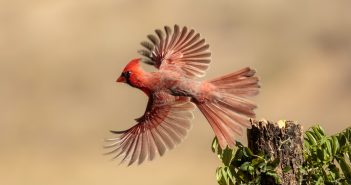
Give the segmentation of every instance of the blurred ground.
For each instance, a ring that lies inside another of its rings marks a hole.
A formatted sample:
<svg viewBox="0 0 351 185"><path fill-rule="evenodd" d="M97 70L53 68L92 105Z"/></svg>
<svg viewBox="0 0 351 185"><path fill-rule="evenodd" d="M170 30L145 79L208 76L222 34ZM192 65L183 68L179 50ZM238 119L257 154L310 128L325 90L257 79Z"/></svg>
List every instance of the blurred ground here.
<svg viewBox="0 0 351 185"><path fill-rule="evenodd" d="M0 172L1 185L20 185L25 184L76 185L117 184L134 185L142 183L146 185L207 184L216 184L214 172L218 164L216 157L209 149L213 134L202 115L197 111L193 129L187 139L175 149L161 158L138 167L123 168L102 155L103 138L110 137L108 130L113 129L117 130L127 128L133 124L133 119L141 115L146 105L146 97L140 92L124 85L114 83L121 70L130 59L137 57L136 51L139 47L139 42L154 29L175 23L195 28L207 39L213 54L211 68L208 73L207 79L248 66L255 68L261 78L262 93L255 99L259 105L257 117L273 120L284 119L296 120L306 128L318 122L330 133L335 133L350 125L351 85L351 2L346 0L322 1L286 1L270 0L262 2L256 1L187 1L183 0L170 2L162 1L94 0L7 1L1 0L0 5Z"/></svg>

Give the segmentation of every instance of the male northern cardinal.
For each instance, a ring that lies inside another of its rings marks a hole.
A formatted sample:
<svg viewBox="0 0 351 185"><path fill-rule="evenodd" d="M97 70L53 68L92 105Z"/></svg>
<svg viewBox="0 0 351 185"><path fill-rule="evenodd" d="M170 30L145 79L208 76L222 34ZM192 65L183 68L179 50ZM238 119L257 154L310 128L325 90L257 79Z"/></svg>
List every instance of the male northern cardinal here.
<svg viewBox="0 0 351 185"><path fill-rule="evenodd" d="M143 91L149 98L144 115L136 119L137 124L127 130L110 132L120 135L116 138L108 139L109 144L104 147L114 149L107 154L116 153L115 158L122 156L121 162L127 161L129 166L137 161L139 165L147 158L151 161L158 153L161 157L167 149L171 149L185 137L191 126L192 113L196 105L208 121L217 137L221 148L234 146L234 133L242 135L242 128L250 127L249 118L255 117L254 110L256 105L245 98L259 94L258 78L254 75L256 71L247 67L235 72L207 81L197 81L196 78L204 76L210 62L209 44L205 44L205 39L200 39L200 34L185 27L181 28L175 24L173 32L169 26L164 26L164 32L159 29L155 30L156 34L147 36L151 42L140 42L145 49L138 52L144 57L131 60L126 66L117 81L128 84ZM153 72L146 72L140 66L141 61L155 66L159 71Z"/></svg>

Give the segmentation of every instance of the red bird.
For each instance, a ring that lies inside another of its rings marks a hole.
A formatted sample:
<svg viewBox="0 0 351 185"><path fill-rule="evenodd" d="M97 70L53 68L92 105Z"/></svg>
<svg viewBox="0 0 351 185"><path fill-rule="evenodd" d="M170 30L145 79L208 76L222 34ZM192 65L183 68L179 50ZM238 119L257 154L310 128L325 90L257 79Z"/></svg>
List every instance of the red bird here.
<svg viewBox="0 0 351 185"><path fill-rule="evenodd" d="M175 24L173 32L169 26L164 26L164 32L159 29L155 30L156 35L148 35L149 42L140 42L146 49L138 51L144 58L134 59L127 64L117 81L128 84L143 91L149 98L144 115L136 119L137 124L127 130L110 132L120 135L116 138L108 139L109 144L104 147L114 149L107 154L115 153L115 157L123 157L121 162L127 161L129 166L135 162L142 163L146 159L153 160L158 153L161 157L167 149L171 149L185 137L191 126L191 120L193 116L194 104L201 111L211 126L222 148L234 146L235 141L234 134L242 134L243 128L250 127L249 118L255 117L254 110L256 105L245 98L257 95L259 91L258 79L255 75L255 71L247 67L235 72L207 81L199 81L195 79L204 76L210 64L210 56L209 45L205 43L205 39L200 39L200 34L185 27L181 28ZM140 66L141 61L155 66L159 71L153 72L146 72Z"/></svg>

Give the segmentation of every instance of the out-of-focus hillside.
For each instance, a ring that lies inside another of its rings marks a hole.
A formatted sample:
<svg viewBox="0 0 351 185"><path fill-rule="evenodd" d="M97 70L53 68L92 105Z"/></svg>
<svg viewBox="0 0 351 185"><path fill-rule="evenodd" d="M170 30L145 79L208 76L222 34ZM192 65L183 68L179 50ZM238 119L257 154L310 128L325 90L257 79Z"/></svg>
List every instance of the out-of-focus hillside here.
<svg viewBox="0 0 351 185"><path fill-rule="evenodd" d="M346 0L322 1L318 0L302 1L250 1L181 1L72 0L26 1L0 1L0 173L1 184L12 185L32 184L39 185L79 185L113 184L130 185L143 184L147 185L216 184L215 173L218 161L210 149L213 133L203 116L196 110L192 131L184 142L163 157L137 167L126 168L102 155L103 138L111 137L107 130L118 130L127 128L134 124L134 119L143 113L147 99L142 93L125 85L114 83L127 61L138 56L136 50L140 48L139 42L156 28L177 23L194 28L206 38L211 47L212 63L206 79L234 71L249 65L256 69L261 79L261 94L254 100L258 102L257 118L297 120L306 128L318 122L330 133L335 133L350 125L351 85L351 2ZM237 139L244 141L245 136Z"/></svg>

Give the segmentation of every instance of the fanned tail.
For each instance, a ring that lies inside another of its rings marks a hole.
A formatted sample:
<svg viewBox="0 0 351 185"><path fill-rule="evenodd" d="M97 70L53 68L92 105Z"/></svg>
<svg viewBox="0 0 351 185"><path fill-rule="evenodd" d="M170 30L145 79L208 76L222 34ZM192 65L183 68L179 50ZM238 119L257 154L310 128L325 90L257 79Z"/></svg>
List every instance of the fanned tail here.
<svg viewBox="0 0 351 185"><path fill-rule="evenodd" d="M221 147L224 148L228 145L229 147L233 147L235 143L235 133L242 136L243 128L250 128L249 118L254 118L255 114L254 110L257 106L251 101L246 98L259 94L258 77L254 76L256 71L247 67L236 72L207 81L214 87L210 96L204 101L196 102L197 106L209 122L218 140Z"/></svg>

